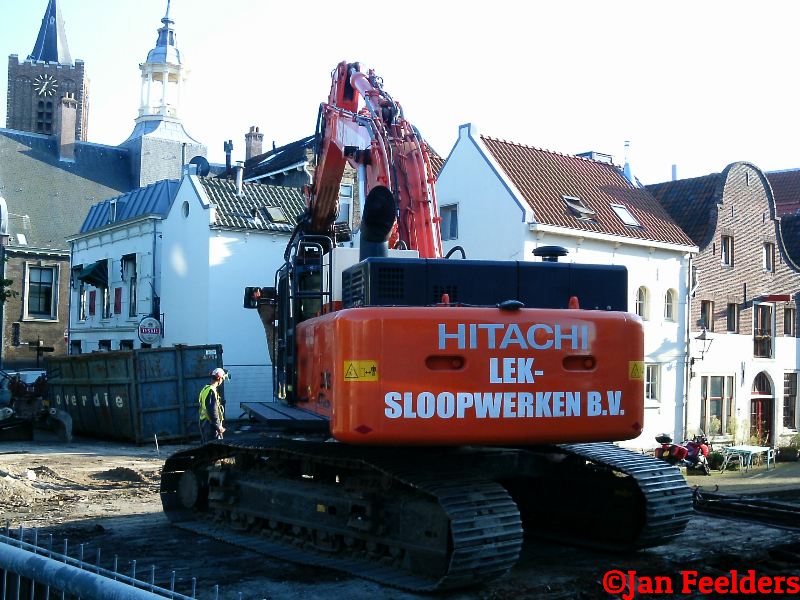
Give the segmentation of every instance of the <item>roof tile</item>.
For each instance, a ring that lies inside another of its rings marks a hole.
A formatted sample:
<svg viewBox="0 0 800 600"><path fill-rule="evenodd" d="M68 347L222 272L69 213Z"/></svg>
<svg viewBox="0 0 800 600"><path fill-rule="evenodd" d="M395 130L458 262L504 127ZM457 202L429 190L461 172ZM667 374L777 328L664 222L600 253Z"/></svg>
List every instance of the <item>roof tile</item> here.
<svg viewBox="0 0 800 600"><path fill-rule="evenodd" d="M210 201L217 205L215 226L238 229L291 232L296 225L298 216L305 210L305 200L299 189L252 183L243 183L241 196L237 196L235 183L227 180L214 178L201 178L201 182ZM286 223L274 222L266 208L279 207L286 218Z"/></svg>
<svg viewBox="0 0 800 600"><path fill-rule="evenodd" d="M536 222L569 228L682 245L695 245L646 189L633 187L615 165L481 136L483 143L531 208ZM594 219L578 218L563 200L563 196L578 197L587 208L597 213ZM611 204L623 205L642 227L626 226L612 208Z"/></svg>
<svg viewBox="0 0 800 600"><path fill-rule="evenodd" d="M719 173L693 178L666 182L647 186L648 189L693 241L695 245L702 246L705 239L708 234L712 218L716 214L715 205L721 201L719 186L721 177Z"/></svg>
<svg viewBox="0 0 800 600"><path fill-rule="evenodd" d="M772 188L778 215L793 214L800 212L800 169L793 169L791 170L765 173Z"/></svg>
<svg viewBox="0 0 800 600"><path fill-rule="evenodd" d="M61 161L58 156L57 141L55 137L0 128L0 195L6 199L10 215L9 232L12 236L11 244L15 244L16 233L24 233L30 247L68 250L66 237L78 232L90 208L99 201L116 196L134 187L129 153L125 149L86 142L76 142L75 161Z"/></svg>

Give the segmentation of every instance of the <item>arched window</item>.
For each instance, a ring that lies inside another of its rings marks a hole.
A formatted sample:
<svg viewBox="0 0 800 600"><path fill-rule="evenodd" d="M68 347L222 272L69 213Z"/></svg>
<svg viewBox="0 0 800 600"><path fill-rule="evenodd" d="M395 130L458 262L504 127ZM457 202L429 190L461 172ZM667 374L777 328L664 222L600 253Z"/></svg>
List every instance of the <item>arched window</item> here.
<svg viewBox="0 0 800 600"><path fill-rule="evenodd" d="M762 372L757 374L753 382L752 390L752 394L755 395L772 396L772 387L769 379L766 373Z"/></svg>
<svg viewBox="0 0 800 600"><path fill-rule="evenodd" d="M665 295L664 314L664 319L667 321L674 322L676 319L677 310L676 303L677 293L672 289L668 289Z"/></svg>
<svg viewBox="0 0 800 600"><path fill-rule="evenodd" d="M635 306L635 312L644 320L648 320L649 304L649 295L646 287L642 286L637 291Z"/></svg>
<svg viewBox="0 0 800 600"><path fill-rule="evenodd" d="M754 379L751 392L750 411L750 427L751 443L760 446L770 445L773 437L774 391L770 380L765 372L760 372Z"/></svg>

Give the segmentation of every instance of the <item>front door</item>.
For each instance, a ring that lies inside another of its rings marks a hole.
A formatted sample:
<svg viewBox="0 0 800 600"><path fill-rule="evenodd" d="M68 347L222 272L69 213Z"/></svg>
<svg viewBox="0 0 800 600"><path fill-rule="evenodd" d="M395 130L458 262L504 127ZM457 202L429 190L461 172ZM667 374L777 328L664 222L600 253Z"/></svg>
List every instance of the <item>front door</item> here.
<svg viewBox="0 0 800 600"><path fill-rule="evenodd" d="M772 441L774 398L770 381L766 374L762 372L757 375L753 383L751 399L750 432L751 438L755 438L757 445L771 445Z"/></svg>

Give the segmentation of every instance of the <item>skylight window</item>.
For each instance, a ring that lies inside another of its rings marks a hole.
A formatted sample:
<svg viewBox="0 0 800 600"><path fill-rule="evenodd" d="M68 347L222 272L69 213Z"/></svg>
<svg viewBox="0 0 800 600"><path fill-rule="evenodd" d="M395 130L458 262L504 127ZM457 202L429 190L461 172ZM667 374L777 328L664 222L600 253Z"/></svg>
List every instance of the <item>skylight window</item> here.
<svg viewBox="0 0 800 600"><path fill-rule="evenodd" d="M20 245L28 245L27 239L25 234L21 233L17 233L16 236L17 234L18 241Z"/></svg>
<svg viewBox="0 0 800 600"><path fill-rule="evenodd" d="M595 218L596 212L586 207L582 200L580 198L562 195L562 198L570 210L580 219L586 219L590 220Z"/></svg>
<svg viewBox="0 0 800 600"><path fill-rule="evenodd" d="M288 221L279 207L265 207L265 209L271 222L276 223L288 223Z"/></svg>
<svg viewBox="0 0 800 600"><path fill-rule="evenodd" d="M624 205L610 204L611 208L613 209L615 213L622 221L626 226L635 227L641 227L637 220L635 219Z"/></svg>

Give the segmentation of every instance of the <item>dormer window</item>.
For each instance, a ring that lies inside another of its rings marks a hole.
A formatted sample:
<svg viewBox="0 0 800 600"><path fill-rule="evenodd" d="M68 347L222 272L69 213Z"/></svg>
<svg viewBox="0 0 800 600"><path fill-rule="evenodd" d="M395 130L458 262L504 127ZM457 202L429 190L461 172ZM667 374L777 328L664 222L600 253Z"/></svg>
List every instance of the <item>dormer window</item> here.
<svg viewBox="0 0 800 600"><path fill-rule="evenodd" d="M588 208L580 198L562 195L562 198L568 207L578 219L593 220L596 216L596 212Z"/></svg>
<svg viewBox="0 0 800 600"><path fill-rule="evenodd" d="M610 204L611 208L620 219L626 226L633 227L641 227L641 226L624 205L614 204Z"/></svg>
<svg viewBox="0 0 800 600"><path fill-rule="evenodd" d="M288 221L279 207L265 207L265 211L266 211L269 218L272 223L288 223Z"/></svg>

